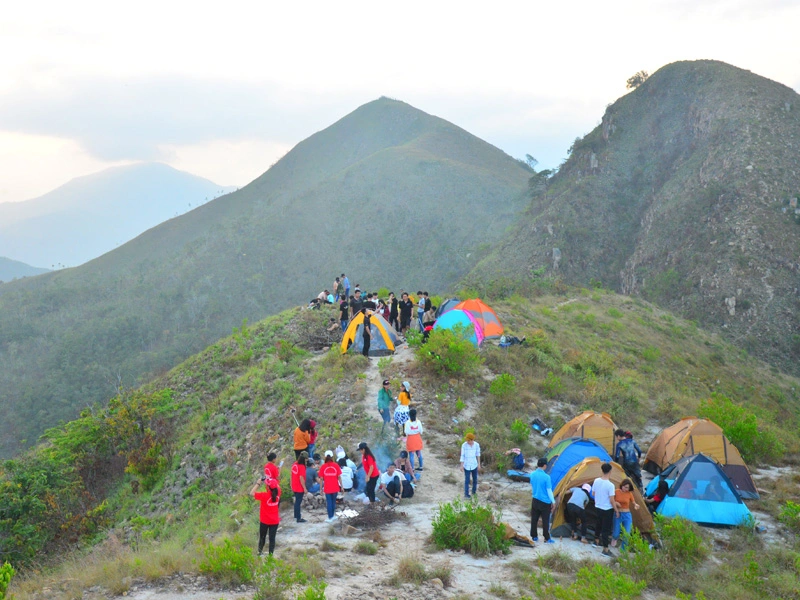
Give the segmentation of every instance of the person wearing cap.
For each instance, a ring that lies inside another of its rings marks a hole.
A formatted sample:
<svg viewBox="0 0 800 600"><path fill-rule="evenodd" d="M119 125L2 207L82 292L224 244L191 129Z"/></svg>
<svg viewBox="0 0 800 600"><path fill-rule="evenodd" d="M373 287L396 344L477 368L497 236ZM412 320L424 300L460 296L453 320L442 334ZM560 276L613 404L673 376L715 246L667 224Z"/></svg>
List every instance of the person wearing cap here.
<svg viewBox="0 0 800 600"><path fill-rule="evenodd" d="M407 380L401 383L401 390L398 397L394 417L395 428L398 435L400 434L400 428L404 427L405 422L409 420L409 408L411 401L410 384Z"/></svg>
<svg viewBox="0 0 800 600"><path fill-rule="evenodd" d="M551 544L556 543L551 539L549 529L550 513L554 510L555 506L551 480L550 476L546 471L547 459L542 457L537 460L537 469L533 471L529 477L532 491L531 518L530 535L534 542L538 542L538 522L541 517L543 536L546 544Z"/></svg>
<svg viewBox="0 0 800 600"><path fill-rule="evenodd" d="M591 484L585 483L579 487L574 487L567 491L571 496L565 507L565 517L572 530L572 539L577 541L579 538L582 543L587 544L587 527L586 508L591 498ZM578 521L581 523L580 532L578 530Z"/></svg>
<svg viewBox="0 0 800 600"><path fill-rule="evenodd" d="M302 523L307 521L301 517L301 508L304 495L307 491L306 476L306 464L308 460L308 452L302 451L297 460L292 466L291 471L291 488L294 495L294 517L297 523Z"/></svg>
<svg viewBox="0 0 800 600"><path fill-rule="evenodd" d="M374 456L367 444L362 441L357 448L362 454L362 466L365 472L366 478L366 487L365 492L371 503L376 502L375 495L376 486L379 480L381 473L378 467Z"/></svg>
<svg viewBox="0 0 800 600"><path fill-rule="evenodd" d="M280 500L280 487L277 479L272 479L266 480L266 476L262 476L261 480L255 483L249 494L256 500L261 502L260 511L260 524L258 550L258 554L261 555L264 547L267 536L269 537L269 544L268 551L271 556L274 551L278 526L280 522L279 506ZM266 482L266 491L261 492L257 491L262 482Z"/></svg>
<svg viewBox="0 0 800 600"><path fill-rule="evenodd" d="M396 459L394 463L399 472L403 475L408 482L413 482L420 479L420 475L416 474L410 460L408 451L404 450L401 451L398 459Z"/></svg>
<svg viewBox="0 0 800 600"><path fill-rule="evenodd" d="M470 491L470 479L472 479L472 495L476 495L477 491L477 486L478 474L481 469L480 460L480 445L476 442L474 433L470 432L465 435L465 441L462 445L460 459L460 468L465 475L464 494L467 499L471 498Z"/></svg>
<svg viewBox="0 0 800 600"><path fill-rule="evenodd" d="M325 461L319 471L323 481L323 490L325 494L328 517L327 522L331 522L336 520L335 511L337 497L342 488L342 471L339 465L334 461L333 452L329 450L324 452Z"/></svg>
<svg viewBox="0 0 800 600"><path fill-rule="evenodd" d="M381 388L378 393L377 404L378 411L382 418L383 422L381 432L383 434L385 426L389 422L391 414L390 405L391 407L392 396L389 387L391 382L387 379L384 380Z"/></svg>

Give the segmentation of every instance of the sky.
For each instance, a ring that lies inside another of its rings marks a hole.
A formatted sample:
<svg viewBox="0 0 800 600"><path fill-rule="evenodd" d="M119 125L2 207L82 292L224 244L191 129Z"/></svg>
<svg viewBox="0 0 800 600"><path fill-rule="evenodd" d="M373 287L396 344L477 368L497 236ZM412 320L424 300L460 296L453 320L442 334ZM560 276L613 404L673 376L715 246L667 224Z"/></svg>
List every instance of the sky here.
<svg viewBox="0 0 800 600"><path fill-rule="evenodd" d="M529 153L539 160L539 169L560 165L572 141L597 126L607 105L626 93L625 80L639 70L652 71L677 60L717 59L800 90L800 0L748 0L573 1L568 3L439 1L394 3L368 2L198 2L138 0L134 3L29 0L4 6L0 29L0 202L32 199L78 176L134 161L159 161L225 185L242 186L259 176L297 143L380 95L395 98L452 122L520 159Z"/></svg>

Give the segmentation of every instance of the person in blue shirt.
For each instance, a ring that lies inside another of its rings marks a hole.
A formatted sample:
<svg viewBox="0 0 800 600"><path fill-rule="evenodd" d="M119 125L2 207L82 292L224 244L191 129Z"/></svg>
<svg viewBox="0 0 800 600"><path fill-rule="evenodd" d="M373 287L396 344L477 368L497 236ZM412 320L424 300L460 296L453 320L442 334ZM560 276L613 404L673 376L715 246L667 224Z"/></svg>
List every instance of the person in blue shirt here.
<svg viewBox="0 0 800 600"><path fill-rule="evenodd" d="M635 441L632 434L622 429L617 429L615 433L616 441L616 448L614 456L614 461L621 465L628 476L636 483L640 491L642 487L641 469L639 463L642 453L641 449Z"/></svg>
<svg viewBox="0 0 800 600"><path fill-rule="evenodd" d="M551 477L545 470L547 463L546 458L538 458L537 465L537 469L531 473L530 480L532 491L531 518L531 524L530 535L534 542L538 541L538 536L537 532L538 522L541 516L543 536L546 544L551 544L555 542L550 538L549 524L550 516L555 507Z"/></svg>

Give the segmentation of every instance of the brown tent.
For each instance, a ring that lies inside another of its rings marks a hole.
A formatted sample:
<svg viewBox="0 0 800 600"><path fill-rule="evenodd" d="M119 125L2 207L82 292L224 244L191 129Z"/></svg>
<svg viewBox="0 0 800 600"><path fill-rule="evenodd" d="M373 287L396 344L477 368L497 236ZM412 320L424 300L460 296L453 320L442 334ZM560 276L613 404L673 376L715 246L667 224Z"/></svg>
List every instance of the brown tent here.
<svg viewBox="0 0 800 600"><path fill-rule="evenodd" d="M684 457L702 453L715 459L743 498L757 499L759 495L749 471L738 450L726 437L721 428L710 420L693 417L685 417L675 424L661 431L651 444L645 457L644 468L654 474L658 474L664 469Z"/></svg>
<svg viewBox="0 0 800 600"><path fill-rule="evenodd" d="M566 423L550 440L548 448L554 447L559 441L569 437L576 437L592 439L600 443L613 458L615 443L614 433L617 427L608 413L599 413L592 411L585 411Z"/></svg>
<svg viewBox="0 0 800 600"><path fill-rule="evenodd" d="M595 457L585 459L571 468L559 483L554 491L555 501L556 506L552 520L551 533L552 537L568 537L571 533L571 529L565 518L565 510L567 502L566 492L585 483L591 484L602 475L601 468L603 461ZM634 498L639 507L638 511L631 504L631 511L634 525L642 534L652 534L655 530L653 519L639 490L634 484L633 491ZM623 480L629 477L620 465L612 461L612 469L609 478L618 489ZM587 507L588 521L590 528L596 524L596 518L593 501Z"/></svg>

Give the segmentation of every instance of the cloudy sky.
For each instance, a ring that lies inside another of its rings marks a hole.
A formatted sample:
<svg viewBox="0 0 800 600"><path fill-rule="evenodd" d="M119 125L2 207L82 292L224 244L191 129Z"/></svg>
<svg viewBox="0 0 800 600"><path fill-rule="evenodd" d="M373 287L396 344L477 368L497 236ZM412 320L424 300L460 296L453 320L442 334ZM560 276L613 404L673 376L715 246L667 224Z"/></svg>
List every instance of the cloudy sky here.
<svg viewBox="0 0 800 600"><path fill-rule="evenodd" d="M652 72L673 61L708 58L725 61L800 90L800 0L749 0L573 1L568 3L439 1L417 2L197 2L137 0L131 3L29 0L4 6L0 29L0 202L32 199L72 178L118 164L155 159L226 185L243 185L259 175L298 142L360 106L384 94L451 121L517 157L533 154L544 168L559 165L574 138L598 124L606 105L625 93L625 79L642 69Z"/></svg>

